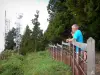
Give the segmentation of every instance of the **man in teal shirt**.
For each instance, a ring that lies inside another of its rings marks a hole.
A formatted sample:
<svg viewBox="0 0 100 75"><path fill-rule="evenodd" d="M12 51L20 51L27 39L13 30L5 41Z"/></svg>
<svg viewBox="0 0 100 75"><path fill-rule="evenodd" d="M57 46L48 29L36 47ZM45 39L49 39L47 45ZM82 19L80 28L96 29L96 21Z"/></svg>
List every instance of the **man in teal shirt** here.
<svg viewBox="0 0 100 75"><path fill-rule="evenodd" d="M76 40L76 42L84 43L83 42L83 37L82 33L79 29L79 28L77 24L73 24L72 27L72 34L73 38L72 39L68 39L65 41L69 42L73 42L71 41ZM76 58L78 61L79 48L76 46ZM88 59L87 58L87 53L83 51L82 51L82 55L84 55L84 60ZM80 49L81 50L83 49Z"/></svg>
<svg viewBox="0 0 100 75"><path fill-rule="evenodd" d="M83 36L81 31L79 30L77 25L75 23L72 27L72 31L74 31L73 40L74 39L78 42L83 43ZM76 48L76 53L80 52L79 51L79 48L77 46ZM74 29L75 29L76 30L74 30Z"/></svg>
<svg viewBox="0 0 100 75"><path fill-rule="evenodd" d="M78 42L83 43L83 37L82 33L79 29L78 25L77 24L73 24L72 27L72 31L73 35L72 33L73 37L72 39L68 39L66 40L70 42L74 39ZM76 47L76 53L79 53L79 49L80 48Z"/></svg>

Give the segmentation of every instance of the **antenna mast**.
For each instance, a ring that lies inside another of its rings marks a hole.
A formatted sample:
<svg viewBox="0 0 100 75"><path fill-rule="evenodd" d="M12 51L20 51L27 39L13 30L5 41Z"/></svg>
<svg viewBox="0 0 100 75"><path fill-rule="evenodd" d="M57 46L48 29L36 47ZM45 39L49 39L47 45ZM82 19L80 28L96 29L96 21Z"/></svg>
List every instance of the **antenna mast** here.
<svg viewBox="0 0 100 75"><path fill-rule="evenodd" d="M5 9L5 48L6 46L6 40L8 33L10 29L10 21L11 20L7 19L7 13Z"/></svg>
<svg viewBox="0 0 100 75"><path fill-rule="evenodd" d="M16 47L16 51L17 49L19 53L21 39L20 28L21 30L21 25L20 20L22 19L23 15L22 13L19 13L17 17L18 22L15 22L16 26L16 35L15 39Z"/></svg>

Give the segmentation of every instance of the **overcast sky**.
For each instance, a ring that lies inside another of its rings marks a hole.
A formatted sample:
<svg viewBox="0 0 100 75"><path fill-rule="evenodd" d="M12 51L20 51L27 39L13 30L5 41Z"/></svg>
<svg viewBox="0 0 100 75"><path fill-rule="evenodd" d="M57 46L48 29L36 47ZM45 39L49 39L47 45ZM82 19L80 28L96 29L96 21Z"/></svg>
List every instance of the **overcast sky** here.
<svg viewBox="0 0 100 75"><path fill-rule="evenodd" d="M31 19L35 18L34 17L35 12L36 14L36 10L39 10L40 11L39 15L40 13L39 20L39 21L41 25L40 26L42 30L43 28L44 32L47 28L48 24L47 19L48 17L47 6L49 2L49 0L0 0L0 53L3 48L4 50L4 40L5 26L5 19L4 14L5 16L5 9L7 12L7 17L10 21L10 30L12 27L16 27L15 25L16 19L17 21L16 17L18 13L23 13L23 17L21 21L21 25L22 23L21 28L21 32L22 34L25 28L27 24L28 25L29 25L32 30L33 25L31 23Z"/></svg>

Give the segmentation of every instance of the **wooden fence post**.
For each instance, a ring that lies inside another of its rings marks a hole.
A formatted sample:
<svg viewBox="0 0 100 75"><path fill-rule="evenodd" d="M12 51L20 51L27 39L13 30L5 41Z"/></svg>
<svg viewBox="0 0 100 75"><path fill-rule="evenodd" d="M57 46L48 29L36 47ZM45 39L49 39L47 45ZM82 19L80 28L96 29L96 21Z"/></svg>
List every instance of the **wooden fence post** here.
<svg viewBox="0 0 100 75"><path fill-rule="evenodd" d="M94 39L90 37L87 41L87 75L95 75L95 40Z"/></svg>

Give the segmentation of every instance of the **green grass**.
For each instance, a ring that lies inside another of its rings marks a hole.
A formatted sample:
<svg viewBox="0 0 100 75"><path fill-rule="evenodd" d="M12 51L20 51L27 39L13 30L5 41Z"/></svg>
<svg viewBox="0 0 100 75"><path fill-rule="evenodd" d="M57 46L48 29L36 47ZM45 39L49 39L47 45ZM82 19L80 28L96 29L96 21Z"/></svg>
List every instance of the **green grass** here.
<svg viewBox="0 0 100 75"><path fill-rule="evenodd" d="M49 51L40 51L42 52L30 53L25 56L23 56L16 54L10 57L6 60L4 60L0 61L0 75L71 75L71 71L70 67L61 62L60 62L53 60L52 59L49 53L47 52Z"/></svg>

